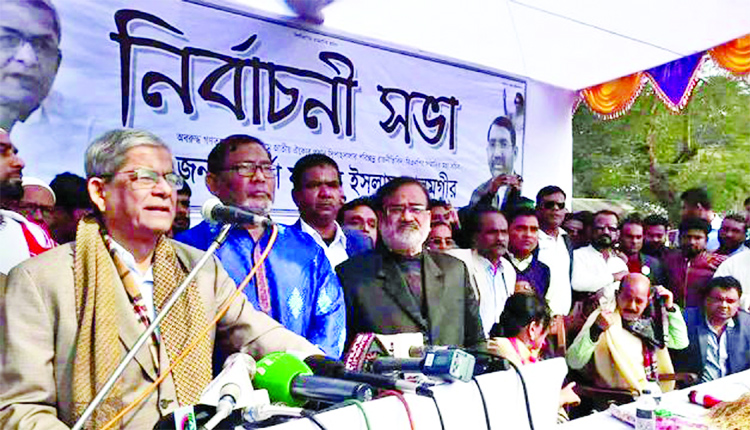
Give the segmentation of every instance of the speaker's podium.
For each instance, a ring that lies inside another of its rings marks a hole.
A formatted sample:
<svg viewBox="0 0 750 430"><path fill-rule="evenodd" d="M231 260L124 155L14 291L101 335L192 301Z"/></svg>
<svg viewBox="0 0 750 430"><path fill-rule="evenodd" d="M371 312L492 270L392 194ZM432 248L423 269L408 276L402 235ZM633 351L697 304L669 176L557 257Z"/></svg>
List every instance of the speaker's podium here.
<svg viewBox="0 0 750 430"><path fill-rule="evenodd" d="M560 389L568 369L564 358L556 358L520 367L528 393L526 397L521 381L513 369L477 376L476 379L483 393L491 429L530 430L526 404L527 397L535 430L551 429L556 425L559 402ZM433 387L435 398L446 430L487 430L484 406L476 382L459 382ZM410 430L411 426L404 405L396 398L391 396L362 404L372 429L395 430ZM353 405L315 415L317 419L329 430L364 430L368 428L361 410ZM409 394L405 394L416 430L442 430L435 402L430 398ZM313 423L304 418L269 427L276 430L320 429Z"/></svg>

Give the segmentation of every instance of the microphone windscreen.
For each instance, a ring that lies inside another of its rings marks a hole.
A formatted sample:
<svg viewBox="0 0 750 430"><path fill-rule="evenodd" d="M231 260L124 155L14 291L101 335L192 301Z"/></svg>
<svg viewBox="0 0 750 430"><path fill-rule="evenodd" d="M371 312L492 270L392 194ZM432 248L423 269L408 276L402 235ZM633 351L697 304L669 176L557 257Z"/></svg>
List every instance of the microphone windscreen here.
<svg viewBox="0 0 750 430"><path fill-rule="evenodd" d="M284 352L275 352L267 355L257 362L255 376L253 381L256 388L267 389L271 401L284 403L290 406L302 406L306 401L302 399L298 400L293 396L291 391L292 383L296 376L301 375L313 375L312 370L299 358L291 354Z"/></svg>
<svg viewBox="0 0 750 430"><path fill-rule="evenodd" d="M211 198L206 200L202 206L201 210L201 214L204 220L211 222L216 222L213 215L213 211L217 206L221 206L222 202L217 198Z"/></svg>

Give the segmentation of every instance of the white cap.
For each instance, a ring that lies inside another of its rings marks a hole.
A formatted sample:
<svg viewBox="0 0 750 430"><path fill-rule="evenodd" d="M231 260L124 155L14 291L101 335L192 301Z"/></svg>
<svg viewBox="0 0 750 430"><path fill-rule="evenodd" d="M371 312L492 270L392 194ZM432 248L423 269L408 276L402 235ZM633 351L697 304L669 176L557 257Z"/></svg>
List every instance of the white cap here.
<svg viewBox="0 0 750 430"><path fill-rule="evenodd" d="M43 188L50 192L53 199L53 203L57 202L56 201L56 197L54 192L50 186L46 183L38 178L32 177L22 176L22 187L33 186L38 186Z"/></svg>

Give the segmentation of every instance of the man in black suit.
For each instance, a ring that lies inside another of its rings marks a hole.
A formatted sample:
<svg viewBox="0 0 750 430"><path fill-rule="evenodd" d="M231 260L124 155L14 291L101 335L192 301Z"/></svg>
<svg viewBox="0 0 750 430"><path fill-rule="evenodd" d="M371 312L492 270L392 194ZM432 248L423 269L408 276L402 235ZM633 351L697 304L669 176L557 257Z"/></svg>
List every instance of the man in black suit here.
<svg viewBox="0 0 750 430"><path fill-rule="evenodd" d="M732 276L712 278L703 291L704 297L702 308L689 308L685 310L685 320L688 329L689 347L680 351L671 351L677 372L696 372L700 377L699 382L705 382L723 377L750 368L750 314L739 309L742 290L740 283Z"/></svg>
<svg viewBox="0 0 750 430"><path fill-rule="evenodd" d="M430 217L428 192L420 182L413 178L402 177L391 180L378 191L375 200L382 243L377 249L352 257L337 267L337 272L344 290L347 314L347 331L350 342L359 333L392 334L422 332L427 344L452 345L471 347L484 345L484 337L476 299L470 285L469 274L463 262L449 255L422 250L430 230Z"/></svg>

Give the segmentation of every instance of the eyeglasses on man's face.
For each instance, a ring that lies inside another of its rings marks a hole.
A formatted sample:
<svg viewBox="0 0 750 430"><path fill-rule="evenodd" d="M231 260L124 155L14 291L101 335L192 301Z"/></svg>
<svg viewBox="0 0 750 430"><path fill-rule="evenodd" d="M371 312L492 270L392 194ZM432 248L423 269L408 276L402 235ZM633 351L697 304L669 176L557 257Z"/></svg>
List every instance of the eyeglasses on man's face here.
<svg viewBox="0 0 750 430"><path fill-rule="evenodd" d="M385 210L386 215L391 218L401 218L404 214L408 212L415 216L420 215L424 213L428 210L426 205L415 204L407 206L405 205L395 205L386 207Z"/></svg>
<svg viewBox="0 0 750 430"><path fill-rule="evenodd" d="M258 163L250 162L242 162L230 167L223 170L226 171L234 171L239 175L245 177L251 177L256 174L259 169L265 177L269 177L273 175L274 167L272 163L268 162L262 162Z"/></svg>
<svg viewBox="0 0 750 430"><path fill-rule="evenodd" d="M164 174L160 174L148 168L135 168L135 169L116 173L108 176L123 175L129 175L133 189L153 189L158 183L160 178L163 178L167 184L174 189L180 189L184 184L184 179L179 175L173 172L169 172Z"/></svg>
<svg viewBox="0 0 750 430"><path fill-rule="evenodd" d="M27 36L17 32L6 32L0 32L0 54L9 55L15 55L24 43L28 43L38 55L46 57L56 57L59 51L55 39L47 35L37 36Z"/></svg>

